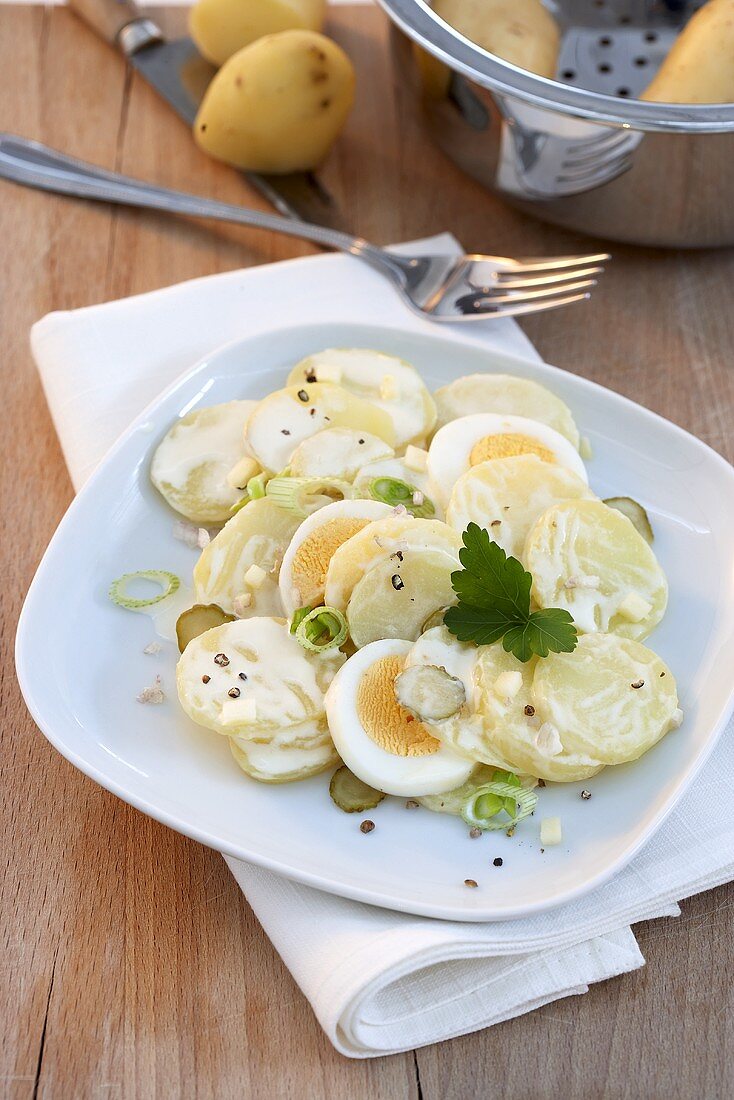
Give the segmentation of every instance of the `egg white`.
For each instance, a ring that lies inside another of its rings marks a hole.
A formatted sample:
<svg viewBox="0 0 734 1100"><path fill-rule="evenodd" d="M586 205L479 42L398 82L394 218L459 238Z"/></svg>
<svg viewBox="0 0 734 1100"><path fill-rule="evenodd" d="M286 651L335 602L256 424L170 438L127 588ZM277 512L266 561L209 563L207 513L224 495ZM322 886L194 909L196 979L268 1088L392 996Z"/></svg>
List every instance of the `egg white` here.
<svg viewBox="0 0 734 1100"><path fill-rule="evenodd" d="M584 464L577 451L569 441L549 426L525 417L487 413L479 413L451 421L437 431L429 448L427 465L430 478L437 487L442 505L447 506L454 486L460 477L471 468L470 456L475 445L486 436L514 433L530 437L553 454L556 462L574 472L587 484L588 478Z"/></svg>
<svg viewBox="0 0 734 1100"><path fill-rule="evenodd" d="M365 782L385 793L400 796L414 796L444 793L464 783L475 765L443 744L433 753L422 756L403 757L385 750L368 735L358 714L357 699L360 682L371 666L381 658L394 656L405 657L412 647L410 642L388 639L370 643L348 659L336 675L326 693L325 706L330 731L337 751L350 770Z"/></svg>
<svg viewBox="0 0 734 1100"><path fill-rule="evenodd" d="M296 596L293 574L294 562L298 551L304 540L335 519L361 519L372 521L384 518L392 513L392 508L381 502L361 499L336 501L320 508L305 519L295 532L283 558L279 576L279 587L281 599L285 612L289 616L303 604L300 598Z"/></svg>

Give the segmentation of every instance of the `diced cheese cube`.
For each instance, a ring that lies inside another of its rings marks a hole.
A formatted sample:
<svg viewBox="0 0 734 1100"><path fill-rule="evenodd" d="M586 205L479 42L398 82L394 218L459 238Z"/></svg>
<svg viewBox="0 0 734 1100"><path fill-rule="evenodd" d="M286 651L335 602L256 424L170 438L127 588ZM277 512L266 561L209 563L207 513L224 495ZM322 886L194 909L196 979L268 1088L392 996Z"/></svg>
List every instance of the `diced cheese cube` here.
<svg viewBox="0 0 734 1100"><path fill-rule="evenodd" d="M426 470L428 454L426 450L410 445L406 449L404 459L404 463L407 468L416 472L422 472Z"/></svg>
<svg viewBox="0 0 734 1100"><path fill-rule="evenodd" d="M236 726L255 722L257 717L257 705L254 697L226 700L222 706L220 718L221 723L226 726Z"/></svg>
<svg viewBox="0 0 734 1100"><path fill-rule="evenodd" d="M226 479L228 485L233 488L243 489L249 480L259 472L259 467L255 459L249 456L245 455L229 472Z"/></svg>
<svg viewBox="0 0 734 1100"><path fill-rule="evenodd" d="M247 570L243 578L246 586L252 589L257 589L261 587L266 578L267 574L262 568L253 563Z"/></svg>
<svg viewBox="0 0 734 1100"><path fill-rule="evenodd" d="M320 364L315 369L316 378L319 383L328 383L339 384L343 376L342 368L335 364Z"/></svg>
<svg viewBox="0 0 734 1100"><path fill-rule="evenodd" d="M640 622L649 614L652 609L652 605L637 593L629 592L625 597L619 606L619 613L628 620L634 623Z"/></svg>
<svg viewBox="0 0 734 1100"><path fill-rule="evenodd" d="M493 687L494 691L498 698L503 699L510 699L515 697L522 687L523 680L521 672L514 670L508 670L501 673L494 682Z"/></svg>
<svg viewBox="0 0 734 1100"><path fill-rule="evenodd" d="M562 834L561 819L558 817L543 818L540 824L540 842L544 847L556 845L562 843Z"/></svg>

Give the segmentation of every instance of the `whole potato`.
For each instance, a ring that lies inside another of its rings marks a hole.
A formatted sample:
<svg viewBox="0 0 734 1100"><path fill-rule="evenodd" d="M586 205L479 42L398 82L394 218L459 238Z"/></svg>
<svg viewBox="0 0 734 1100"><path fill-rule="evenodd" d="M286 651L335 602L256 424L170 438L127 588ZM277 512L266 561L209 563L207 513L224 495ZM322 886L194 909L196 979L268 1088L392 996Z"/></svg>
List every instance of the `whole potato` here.
<svg viewBox="0 0 734 1100"><path fill-rule="evenodd" d="M221 66L239 50L266 35L292 29L321 30L326 10L326 0L198 0L190 13L189 22L190 34L200 53L217 66Z"/></svg>
<svg viewBox="0 0 734 1100"><path fill-rule="evenodd" d="M552 15L539 0L434 0L432 6L438 15L467 38L486 50L518 67L548 78L554 78L556 70L560 39L559 29Z"/></svg>
<svg viewBox="0 0 734 1100"><path fill-rule="evenodd" d="M266 173L281 174L315 168L323 161L348 116L354 97L355 76L351 61L337 44L316 32L292 30L264 37L241 50L226 62L213 79L204 97L194 124L194 136L200 147L212 156L242 169Z"/></svg>
<svg viewBox="0 0 734 1100"><path fill-rule="evenodd" d="M734 103L734 0L709 0L706 4L694 14L677 39L652 82L640 97L645 100L669 103Z"/></svg>

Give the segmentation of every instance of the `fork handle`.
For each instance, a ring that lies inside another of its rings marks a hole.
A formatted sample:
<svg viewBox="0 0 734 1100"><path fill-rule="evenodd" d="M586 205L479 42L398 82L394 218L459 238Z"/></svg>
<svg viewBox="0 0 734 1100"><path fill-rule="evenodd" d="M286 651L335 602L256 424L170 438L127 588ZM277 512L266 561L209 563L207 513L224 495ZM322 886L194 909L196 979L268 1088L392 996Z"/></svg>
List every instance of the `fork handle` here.
<svg viewBox="0 0 734 1100"><path fill-rule="evenodd" d="M157 210L169 213L221 220L268 230L308 240L320 246L350 253L392 273L399 271L399 262L382 250L360 238L352 237L337 230L157 186L77 160L34 141L0 133L0 177L27 186L46 191L88 199Z"/></svg>

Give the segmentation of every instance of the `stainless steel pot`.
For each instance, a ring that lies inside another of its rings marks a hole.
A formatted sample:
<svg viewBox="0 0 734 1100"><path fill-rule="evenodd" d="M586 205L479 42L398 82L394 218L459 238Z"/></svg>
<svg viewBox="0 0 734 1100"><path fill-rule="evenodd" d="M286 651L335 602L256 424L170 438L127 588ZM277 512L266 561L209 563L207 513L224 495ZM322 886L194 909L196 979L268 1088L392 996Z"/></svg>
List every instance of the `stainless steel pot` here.
<svg viewBox="0 0 734 1100"><path fill-rule="evenodd" d="M635 98L650 81L682 25L700 4L676 0L563 0L547 4L563 27L563 41L556 80L548 80L516 67L479 48L442 21L423 0L377 0L391 18L397 72L410 81L436 143L464 170L513 204L547 221L614 240L671 247L713 247L734 244L734 104L680 105L645 102Z"/></svg>

